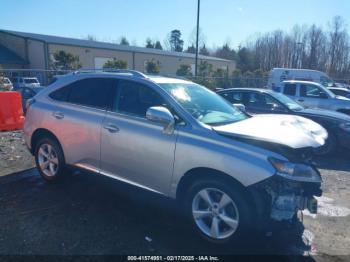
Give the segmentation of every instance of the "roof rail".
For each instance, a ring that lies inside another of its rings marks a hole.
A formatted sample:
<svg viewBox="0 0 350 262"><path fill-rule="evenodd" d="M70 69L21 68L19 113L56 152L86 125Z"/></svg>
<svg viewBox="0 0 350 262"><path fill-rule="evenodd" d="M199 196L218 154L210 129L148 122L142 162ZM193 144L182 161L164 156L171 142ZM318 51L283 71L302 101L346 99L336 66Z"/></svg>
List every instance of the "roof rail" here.
<svg viewBox="0 0 350 262"><path fill-rule="evenodd" d="M71 74L89 73L94 72L104 72L109 73L126 74L130 74L133 76L143 78L148 78L148 76L140 72L135 70L121 69L108 68L105 68L101 69L83 69L72 72Z"/></svg>

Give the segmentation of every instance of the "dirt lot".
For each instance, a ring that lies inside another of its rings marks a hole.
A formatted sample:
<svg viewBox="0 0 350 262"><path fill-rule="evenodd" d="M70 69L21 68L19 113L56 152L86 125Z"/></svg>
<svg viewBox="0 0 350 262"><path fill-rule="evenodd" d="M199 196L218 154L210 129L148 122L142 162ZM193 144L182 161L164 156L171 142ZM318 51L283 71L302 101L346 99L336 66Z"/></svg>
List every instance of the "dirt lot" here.
<svg viewBox="0 0 350 262"><path fill-rule="evenodd" d="M318 261L350 261L350 157L346 151L334 157L318 159L317 164L321 171L324 182L324 194L319 200L319 213L316 217L304 212L304 227L301 222L289 228L284 228L264 237L247 236L247 244L229 249L218 249L201 241L192 233L183 217L179 215L172 201L142 190L131 187L113 180L95 175L77 173L62 183L48 184L41 179L35 169L27 169L33 166L33 160L24 145L20 132L0 134L0 211L0 254L63 254L68 255L81 254L204 254L279 254L312 255L308 258ZM13 174L24 169L25 171Z"/></svg>
<svg viewBox="0 0 350 262"><path fill-rule="evenodd" d="M29 168L34 167L34 163L33 159L31 155L27 149L21 131L14 132L0 132L0 176L1 176L25 170Z"/></svg>

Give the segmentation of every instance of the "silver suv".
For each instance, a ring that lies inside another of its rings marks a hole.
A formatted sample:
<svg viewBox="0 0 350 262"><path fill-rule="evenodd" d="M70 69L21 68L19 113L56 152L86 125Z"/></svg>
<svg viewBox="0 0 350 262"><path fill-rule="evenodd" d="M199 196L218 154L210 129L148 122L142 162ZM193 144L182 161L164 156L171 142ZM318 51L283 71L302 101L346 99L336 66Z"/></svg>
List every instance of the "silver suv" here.
<svg viewBox="0 0 350 262"><path fill-rule="evenodd" d="M321 195L321 178L319 172L309 162L312 149L323 144L328 134L321 126L307 119L296 116L270 115L250 116L235 107L213 92L193 82L171 78L147 76L135 71L121 71L117 73L78 73L61 77L29 101L24 131L26 143L35 158L40 175L48 181L54 181L69 173L67 167L85 170L125 182L178 200L198 233L209 241L220 244L237 240L249 230L260 227L270 220L292 220L298 210L308 208L312 213L316 213L316 201L314 197Z"/></svg>

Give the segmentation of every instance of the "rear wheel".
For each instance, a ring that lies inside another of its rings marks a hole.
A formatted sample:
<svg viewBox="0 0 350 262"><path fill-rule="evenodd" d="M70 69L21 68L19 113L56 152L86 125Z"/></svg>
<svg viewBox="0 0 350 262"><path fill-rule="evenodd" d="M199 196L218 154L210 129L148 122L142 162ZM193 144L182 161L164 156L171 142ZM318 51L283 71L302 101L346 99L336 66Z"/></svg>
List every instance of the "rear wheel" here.
<svg viewBox="0 0 350 262"><path fill-rule="evenodd" d="M37 144L35 150L35 159L37 168L40 174L45 180L50 181L55 181L64 176L65 170L65 162L63 152L60 146L56 140L51 138L41 138Z"/></svg>
<svg viewBox="0 0 350 262"><path fill-rule="evenodd" d="M234 185L219 181L207 179L195 182L188 190L185 202L187 214L192 222L193 226L200 236L206 240L216 244L221 244L234 242L246 233L252 221L252 212L244 193Z"/></svg>

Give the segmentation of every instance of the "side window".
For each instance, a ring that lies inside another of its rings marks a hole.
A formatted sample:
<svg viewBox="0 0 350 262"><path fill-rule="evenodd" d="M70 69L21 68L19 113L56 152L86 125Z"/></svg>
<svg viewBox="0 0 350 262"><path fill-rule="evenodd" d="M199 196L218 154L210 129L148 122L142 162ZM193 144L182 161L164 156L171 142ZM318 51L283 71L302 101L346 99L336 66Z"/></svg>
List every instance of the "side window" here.
<svg viewBox="0 0 350 262"><path fill-rule="evenodd" d="M70 93L71 87L70 85L63 87L53 92L49 95L51 99L58 101L62 101L67 102Z"/></svg>
<svg viewBox="0 0 350 262"><path fill-rule="evenodd" d="M300 96L302 97L319 98L324 98L325 92L324 94L323 90L318 87L318 86L306 84L302 84L300 87Z"/></svg>
<svg viewBox="0 0 350 262"><path fill-rule="evenodd" d="M67 102L80 105L103 109L107 108L109 105L108 97L110 97L112 90L113 85L117 82L113 79L105 78L89 78L74 82L53 92L49 96L54 100Z"/></svg>
<svg viewBox="0 0 350 262"><path fill-rule="evenodd" d="M232 94L234 93L230 92L223 92L218 94L220 94L220 96L221 96L227 100L232 103Z"/></svg>
<svg viewBox="0 0 350 262"><path fill-rule="evenodd" d="M252 107L261 107L262 102L261 97L258 93L247 93L247 106Z"/></svg>
<svg viewBox="0 0 350 262"><path fill-rule="evenodd" d="M241 92L232 92L232 103L234 103L238 104L243 102L243 93Z"/></svg>
<svg viewBox="0 0 350 262"><path fill-rule="evenodd" d="M295 96L296 94L296 84L285 84L284 87L284 92L282 92L286 95Z"/></svg>
<svg viewBox="0 0 350 262"><path fill-rule="evenodd" d="M118 93L116 107L116 111L119 112L137 116L141 117L145 117L147 109L153 106L166 106L165 102L160 95L153 90L151 88L136 82L120 80L118 84Z"/></svg>
<svg viewBox="0 0 350 262"><path fill-rule="evenodd" d="M253 93L249 93L248 95L247 93L248 99L248 106L251 107L263 109L272 110L278 108L284 108L272 98L270 96L263 94Z"/></svg>
<svg viewBox="0 0 350 262"><path fill-rule="evenodd" d="M102 109L106 109L108 106L108 97L110 97L112 91L113 83L115 83L115 80L107 78L87 78L89 79L84 79L71 84L70 87L71 88L68 100L69 103L92 107Z"/></svg>

